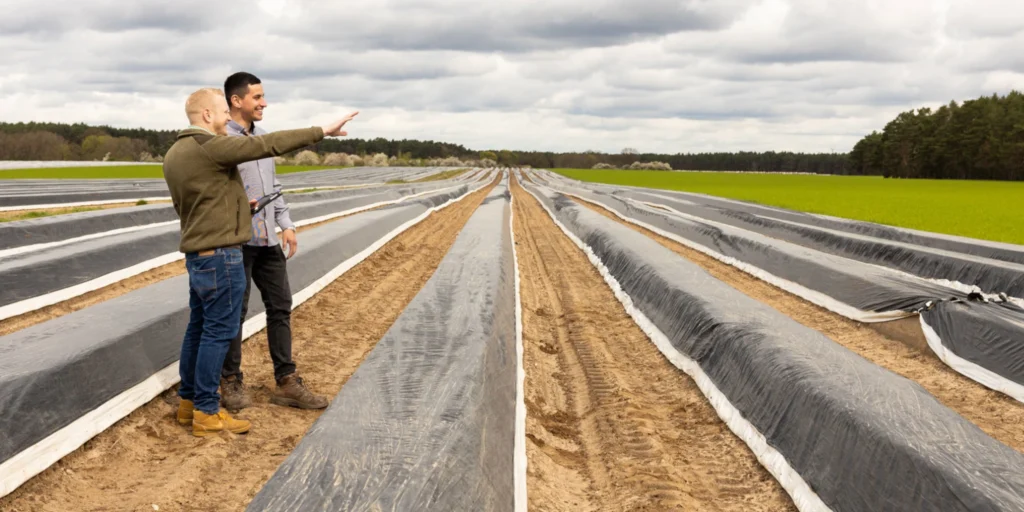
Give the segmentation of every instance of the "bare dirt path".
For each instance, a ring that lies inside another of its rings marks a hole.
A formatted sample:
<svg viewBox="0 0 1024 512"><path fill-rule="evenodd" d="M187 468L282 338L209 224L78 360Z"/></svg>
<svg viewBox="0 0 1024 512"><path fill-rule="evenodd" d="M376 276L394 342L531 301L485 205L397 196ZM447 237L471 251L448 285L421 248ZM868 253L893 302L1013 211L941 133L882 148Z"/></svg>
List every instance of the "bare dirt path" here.
<svg viewBox="0 0 1024 512"><path fill-rule="evenodd" d="M670 364L632 320L582 252L558 229L532 196L514 184L515 231L520 269L524 332L527 417L528 494L530 511L711 510L760 511L795 510L788 496L743 443L721 422L694 383L681 371Z"/></svg>
<svg viewBox="0 0 1024 512"><path fill-rule="evenodd" d="M650 231L625 222L599 206L577 199L580 204L647 235L678 254L702 267L713 276L751 297L772 307L802 324L816 330L872 362L919 383L942 403L975 424L992 437L1024 454L1024 404L987 388L957 373L943 363L924 345L911 343L907 320L882 327L890 336L868 326L848 319L821 308L737 269ZM902 341L895 339L890 335L899 335Z"/></svg>
<svg viewBox="0 0 1024 512"><path fill-rule="evenodd" d="M159 511L242 510L292 450L321 412L278 407L268 404L273 385L272 366L267 352L265 331L243 345L243 367L256 404L238 415L253 422L253 432L242 436L227 434L198 440L173 420L177 401L172 390L156 398L5 498L0 499L0 511L150 511ZM429 278L454 241L459 231L491 188L486 188L436 213L390 242L293 312L294 354L301 373L313 391L333 397Z"/></svg>

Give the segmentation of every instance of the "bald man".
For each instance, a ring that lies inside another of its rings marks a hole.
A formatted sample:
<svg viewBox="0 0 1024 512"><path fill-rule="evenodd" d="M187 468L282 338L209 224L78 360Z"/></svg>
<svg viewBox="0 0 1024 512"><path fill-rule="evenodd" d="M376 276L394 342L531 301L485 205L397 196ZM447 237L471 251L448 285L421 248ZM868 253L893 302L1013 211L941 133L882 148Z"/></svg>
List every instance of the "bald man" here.
<svg viewBox="0 0 1024 512"><path fill-rule="evenodd" d="M175 143L164 157L163 172L180 222L181 236L179 250L185 254L190 288L190 319L184 335L179 364L181 402L177 415L179 424L192 426L193 436L202 437L224 431L243 433L250 431L250 422L232 418L220 405L218 390L222 365L227 351L240 326L239 320L246 283L241 245L252 237L250 203L236 166L240 163L284 154L320 141L326 136L344 136L343 126L357 114L355 112L327 126L284 131L254 137L228 137L226 126L230 116L227 103L220 89L207 88L196 91L186 100L186 112L191 126L180 132Z"/></svg>

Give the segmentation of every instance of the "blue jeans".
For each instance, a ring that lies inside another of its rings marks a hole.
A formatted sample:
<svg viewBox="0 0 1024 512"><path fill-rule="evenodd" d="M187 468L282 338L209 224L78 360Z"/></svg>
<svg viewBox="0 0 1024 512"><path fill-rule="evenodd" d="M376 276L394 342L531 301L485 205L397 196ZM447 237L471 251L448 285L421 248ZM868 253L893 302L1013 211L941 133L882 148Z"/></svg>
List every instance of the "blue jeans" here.
<svg viewBox="0 0 1024 512"><path fill-rule="evenodd" d="M179 371L181 382L178 393L182 399L192 400L196 409L207 414L216 414L220 408L218 391L222 365L232 340L237 334L240 324L241 307L246 285L242 251L238 249L216 249L212 255L201 256L196 253L186 254L186 267L189 275L190 291L190 320L186 330L180 356Z"/></svg>

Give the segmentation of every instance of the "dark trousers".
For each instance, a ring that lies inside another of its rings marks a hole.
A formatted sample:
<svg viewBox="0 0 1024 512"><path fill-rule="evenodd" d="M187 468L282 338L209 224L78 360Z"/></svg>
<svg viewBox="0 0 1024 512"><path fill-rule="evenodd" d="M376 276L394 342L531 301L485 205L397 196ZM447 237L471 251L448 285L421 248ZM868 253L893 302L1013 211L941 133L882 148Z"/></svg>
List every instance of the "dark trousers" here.
<svg viewBox="0 0 1024 512"><path fill-rule="evenodd" d="M239 328L238 319L245 287L242 251L236 248L230 249L217 249L212 255L200 256L194 252L186 255L186 267L189 275L190 319L184 337L180 354L179 371L181 382L178 392L180 398L193 401L195 408L207 414L215 414L219 411L218 376L218 366L222 366L227 351Z"/></svg>
<svg viewBox="0 0 1024 512"><path fill-rule="evenodd" d="M268 345L274 368L275 378L279 380L293 373L297 370L292 358L292 340L290 324L290 315L292 307L292 299L286 266L286 258L280 246L260 247L245 245L243 251L246 285L241 313L241 323L245 322L252 283L259 289L266 310ZM236 376L242 380L243 374L240 367L242 358L242 332L240 328L238 334L232 341L223 365L222 377Z"/></svg>

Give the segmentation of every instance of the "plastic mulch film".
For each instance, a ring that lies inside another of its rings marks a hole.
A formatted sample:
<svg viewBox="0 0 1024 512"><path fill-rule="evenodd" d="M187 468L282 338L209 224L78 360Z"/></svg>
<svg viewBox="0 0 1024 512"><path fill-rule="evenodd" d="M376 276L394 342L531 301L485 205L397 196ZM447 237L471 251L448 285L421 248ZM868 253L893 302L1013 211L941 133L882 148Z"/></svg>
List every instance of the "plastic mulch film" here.
<svg viewBox="0 0 1024 512"><path fill-rule="evenodd" d="M1024 246L907 230L888 226L821 216L708 196L678 192L571 182L562 178L560 185L585 188L593 191L666 207L682 213L743 228L820 251L899 270L917 276L941 281L967 292L974 285L985 293L994 294L1004 293L1012 297L1024 298Z"/></svg>
<svg viewBox="0 0 1024 512"><path fill-rule="evenodd" d="M436 510L513 511L513 423L516 389L515 298L507 187L497 187L468 222L438 269L360 366L288 458L250 504L249 511Z"/></svg>
<svg viewBox="0 0 1024 512"><path fill-rule="evenodd" d="M100 210L17 221L0 223L0 251L22 246L48 243L98 233L158 223L177 222L178 218L170 204L153 204L131 208Z"/></svg>
<svg viewBox="0 0 1024 512"><path fill-rule="evenodd" d="M836 343L721 282L644 235L582 207L563 196L531 187L560 224L586 247L626 307L671 361L692 376L729 427L750 446L764 466L779 480L801 510L872 511L938 510L949 511L999 511L1024 509L1024 455L996 441L938 401L917 384L873 364Z"/></svg>
<svg viewBox="0 0 1024 512"><path fill-rule="evenodd" d="M830 254L753 231L681 212L666 212L620 195L594 191L559 184L555 187L606 207L626 220L652 229L840 315L862 322L882 322L920 314L930 348L950 367L969 378L1024 402L1024 309L1013 302L949 287L896 270Z"/></svg>
<svg viewBox="0 0 1024 512"><path fill-rule="evenodd" d="M153 204L128 208L117 208L60 215L12 222L0 223L0 258L14 251L10 249L27 247L34 250L41 244L53 244L95 236L107 236L126 231L145 229L156 223L177 223L178 218L169 202L168 204ZM287 193L284 198L293 209L293 220L297 220L294 205L317 202L327 206L331 200L339 200L370 196L395 199L410 195L453 186L460 183L453 180L443 180L435 182L397 185L373 185L342 189L327 189L301 193ZM306 215L310 218L317 215Z"/></svg>
<svg viewBox="0 0 1024 512"><path fill-rule="evenodd" d="M180 275L101 303L10 334L0 338L0 433L0 495L10 492L26 472L23 468L35 464L23 456L13 463L11 459L59 431L71 438L80 438L82 433L68 432L65 427L143 382L178 359L183 332L188 320L188 275ZM387 208L364 212L338 222L329 223L303 233L303 249L288 262L289 285L298 297L343 262L357 256L364 257L381 243L382 237L393 236L438 207L466 194L470 191L465 186ZM258 293L252 293L249 310L250 318L265 310Z"/></svg>
<svg viewBox="0 0 1024 512"><path fill-rule="evenodd" d="M40 300L38 305L33 304L34 298L62 292L73 287L82 287L95 280L108 276L120 277L119 273L137 274L135 267L140 265L147 267L138 271L148 270L147 262L166 263L178 251L179 227L176 219L171 221L146 225L120 232L108 232L103 236L76 238L76 233L65 232L65 236L72 237L63 242L54 242L6 256L0 255L0 308L23 302L14 313L19 314L36 306L42 307L54 301ZM336 197L328 196L291 204L291 218L296 222L319 218L340 212L398 201L419 194L436 192L444 187L433 184L363 191L352 190ZM81 226L74 218L62 222L66 228ZM173 210L168 205L164 207L173 215ZM448 183L443 186L452 189L454 184Z"/></svg>
<svg viewBox="0 0 1024 512"><path fill-rule="evenodd" d="M100 201L105 202L134 201L140 199L169 199L166 183L161 179L55 179L51 180L4 180L0 185L0 208L22 208L36 206L55 206L63 204L80 204ZM277 178L285 189L290 189L326 186L346 186L372 184L381 184L394 180L413 180L446 170L445 168L373 167L352 168L279 174Z"/></svg>

